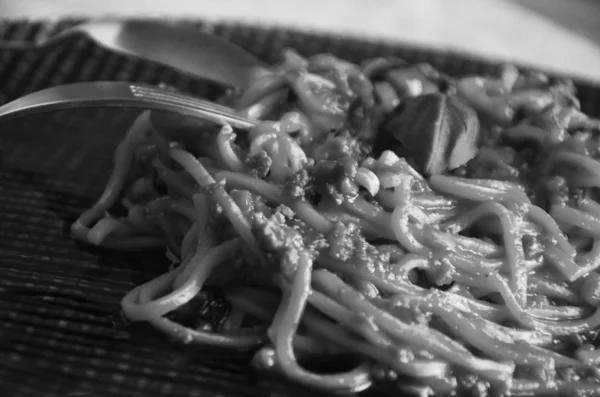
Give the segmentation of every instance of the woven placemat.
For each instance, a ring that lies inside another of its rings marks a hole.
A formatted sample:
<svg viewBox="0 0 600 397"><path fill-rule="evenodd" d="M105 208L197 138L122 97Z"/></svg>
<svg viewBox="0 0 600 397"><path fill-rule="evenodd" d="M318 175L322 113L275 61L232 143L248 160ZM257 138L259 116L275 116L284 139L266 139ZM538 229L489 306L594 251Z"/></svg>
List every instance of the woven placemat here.
<svg viewBox="0 0 600 397"><path fill-rule="evenodd" d="M102 190L110 169L115 146L135 114L125 111L88 109L32 117L2 124L0 146L0 396L14 397L113 396L276 396L307 395L305 390L257 376L248 366L248 357L242 354L204 351L176 345L142 325L126 326L120 318L119 301L124 294L136 285L159 274L166 265L161 253L124 254L81 246L71 240L68 230L73 219L96 199ZM213 97L220 92L218 87L191 79L161 67L107 52L82 38L48 53L0 53L0 103L48 86L77 81L116 80L155 83L164 82L197 95ZM196 22L182 21L219 35L243 46L268 62L277 61L281 48L292 47L305 55L328 51L355 62L377 55L397 55L411 62L426 62L451 75L496 72L498 66L480 59L407 46L269 28L226 24L210 25ZM0 40L34 40L73 25L77 21L43 22L19 21L0 23ZM596 116L600 115L600 87L579 81L577 85L584 110Z"/></svg>

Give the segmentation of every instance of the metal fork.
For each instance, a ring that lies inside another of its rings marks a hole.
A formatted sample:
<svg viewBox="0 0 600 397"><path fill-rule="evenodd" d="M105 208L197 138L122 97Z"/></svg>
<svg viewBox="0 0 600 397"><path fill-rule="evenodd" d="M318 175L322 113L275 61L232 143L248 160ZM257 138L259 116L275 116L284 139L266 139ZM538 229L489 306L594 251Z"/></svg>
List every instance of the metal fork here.
<svg viewBox="0 0 600 397"><path fill-rule="evenodd" d="M91 22L80 24L37 42L0 41L0 51L18 51L49 50L71 39L85 36L101 46L112 51L158 63L175 69L190 76L213 81L223 85L244 88L254 79L269 72L268 67L254 56L238 46L211 34L205 33L191 27L177 26L156 21L109 20Z"/></svg>
<svg viewBox="0 0 600 397"><path fill-rule="evenodd" d="M233 109L188 95L144 84L121 82L85 82L57 86L41 90L21 97L0 107L0 122L29 115L67 109L94 107L112 107L145 109L170 112L199 119L243 129L248 129L256 126L259 121L240 116Z"/></svg>

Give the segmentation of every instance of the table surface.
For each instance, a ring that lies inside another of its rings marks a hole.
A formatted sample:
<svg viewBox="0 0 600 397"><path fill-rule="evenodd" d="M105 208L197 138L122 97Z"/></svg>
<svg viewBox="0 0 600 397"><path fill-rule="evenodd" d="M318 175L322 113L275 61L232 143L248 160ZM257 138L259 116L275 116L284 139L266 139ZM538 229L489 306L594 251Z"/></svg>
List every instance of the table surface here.
<svg viewBox="0 0 600 397"><path fill-rule="evenodd" d="M171 17L204 18L210 20L231 20L274 25L407 42L438 48L473 53L496 59L521 62L600 81L600 33L595 22L600 20L600 1L588 0L422 0L310 0L297 1L261 0L61 0L0 0L0 14L5 18L59 18L68 16L99 17Z"/></svg>

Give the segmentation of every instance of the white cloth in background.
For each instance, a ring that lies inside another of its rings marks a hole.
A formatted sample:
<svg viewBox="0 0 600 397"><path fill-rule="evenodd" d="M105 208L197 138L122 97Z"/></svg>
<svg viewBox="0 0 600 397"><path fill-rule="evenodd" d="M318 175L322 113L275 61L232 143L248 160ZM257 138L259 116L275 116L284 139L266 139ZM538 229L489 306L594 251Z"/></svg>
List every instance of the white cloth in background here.
<svg viewBox="0 0 600 397"><path fill-rule="evenodd" d="M589 40L513 3L503 0L303 0L299 1L275 0L0 0L0 13L4 18L19 17L46 18L72 16L86 16L91 17L110 16L127 17L134 16L204 18L212 20L231 20L285 26L365 37L373 37L407 42L439 48L464 51L502 60L510 60L600 80L600 48Z"/></svg>

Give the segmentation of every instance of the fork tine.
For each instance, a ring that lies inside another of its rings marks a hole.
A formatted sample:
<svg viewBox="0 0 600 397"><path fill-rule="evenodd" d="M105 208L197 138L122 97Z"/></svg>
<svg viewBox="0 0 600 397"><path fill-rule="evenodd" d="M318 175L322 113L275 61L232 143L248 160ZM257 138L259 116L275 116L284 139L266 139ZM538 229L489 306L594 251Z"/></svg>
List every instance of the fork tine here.
<svg viewBox="0 0 600 397"><path fill-rule="evenodd" d="M257 121L246 118L239 115L232 109L209 101L193 97L173 91L169 91L152 87L132 84L129 88L134 97L146 99L150 101L155 100L165 104L169 103L178 106L190 107L207 116L210 121L218 121L214 118L222 118L224 122L219 124L230 124L235 127L240 128L250 128L256 125Z"/></svg>

